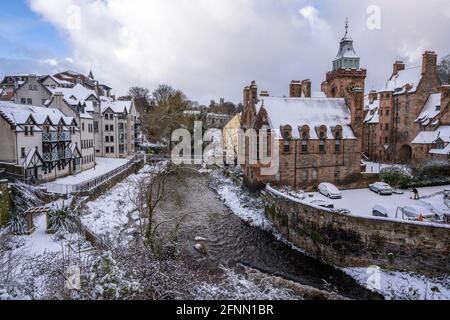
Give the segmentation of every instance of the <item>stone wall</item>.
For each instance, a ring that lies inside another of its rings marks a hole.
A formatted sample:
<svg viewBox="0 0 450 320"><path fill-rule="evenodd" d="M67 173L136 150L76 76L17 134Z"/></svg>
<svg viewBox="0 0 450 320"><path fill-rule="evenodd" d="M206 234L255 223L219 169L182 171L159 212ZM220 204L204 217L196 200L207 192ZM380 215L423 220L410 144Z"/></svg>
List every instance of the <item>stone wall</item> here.
<svg viewBox="0 0 450 320"><path fill-rule="evenodd" d="M450 228L444 226L440 227L413 223L403 223L399 221L371 219L360 217L337 214L302 204L296 201L266 192L262 192L266 205L266 215L274 224L277 229L284 234L287 239L316 258L326 263L340 267L368 267L374 264L386 270L410 271L431 276L446 275L450 274Z"/></svg>

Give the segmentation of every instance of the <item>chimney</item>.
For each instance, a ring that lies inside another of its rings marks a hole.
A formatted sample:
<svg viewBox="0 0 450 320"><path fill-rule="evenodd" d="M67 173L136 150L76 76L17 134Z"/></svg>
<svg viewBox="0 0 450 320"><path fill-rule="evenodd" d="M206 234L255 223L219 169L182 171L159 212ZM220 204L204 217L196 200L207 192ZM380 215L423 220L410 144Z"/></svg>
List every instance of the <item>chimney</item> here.
<svg viewBox="0 0 450 320"><path fill-rule="evenodd" d="M369 94L369 101L371 105L373 102L378 100L378 94L376 90L371 90Z"/></svg>
<svg viewBox="0 0 450 320"><path fill-rule="evenodd" d="M54 100L57 106L62 106L63 102L64 96L62 92L55 92L54 96Z"/></svg>
<svg viewBox="0 0 450 320"><path fill-rule="evenodd" d="M299 98L301 97L302 89L302 85L301 81L297 80L292 80L290 84L290 97L293 98Z"/></svg>
<svg viewBox="0 0 450 320"><path fill-rule="evenodd" d="M402 61L396 61L393 66L393 74L395 75L399 73L397 72L404 70L405 68L405 63Z"/></svg>
<svg viewBox="0 0 450 320"><path fill-rule="evenodd" d="M426 74L426 73L437 69L437 54L433 51L427 51L423 54L422 69L422 75Z"/></svg>
<svg viewBox="0 0 450 320"><path fill-rule="evenodd" d="M260 96L263 97L269 97L270 96L268 91L261 91Z"/></svg>
<svg viewBox="0 0 450 320"><path fill-rule="evenodd" d="M306 79L301 82L301 89L303 96L303 97L307 98L311 98L311 90L312 84L311 86L311 81L310 79Z"/></svg>
<svg viewBox="0 0 450 320"><path fill-rule="evenodd" d="M256 103L256 102L258 98L258 93L257 86L255 81L252 81L250 89L250 99L251 103Z"/></svg>
<svg viewBox="0 0 450 320"><path fill-rule="evenodd" d="M250 99L249 97L250 93L250 89L248 86L244 88L243 93L243 104L245 107L248 103Z"/></svg>

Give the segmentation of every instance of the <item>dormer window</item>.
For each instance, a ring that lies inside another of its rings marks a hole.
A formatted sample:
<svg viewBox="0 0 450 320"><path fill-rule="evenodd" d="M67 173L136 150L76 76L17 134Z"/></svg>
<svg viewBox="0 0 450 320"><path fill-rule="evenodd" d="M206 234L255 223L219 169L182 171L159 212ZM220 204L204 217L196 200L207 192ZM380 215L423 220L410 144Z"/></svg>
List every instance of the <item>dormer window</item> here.
<svg viewBox="0 0 450 320"><path fill-rule="evenodd" d="M303 132L302 137L302 153L306 153L308 152L309 138L309 134L305 132Z"/></svg>
<svg viewBox="0 0 450 320"><path fill-rule="evenodd" d="M436 106L436 111L440 111L441 110L441 106L439 105Z"/></svg>

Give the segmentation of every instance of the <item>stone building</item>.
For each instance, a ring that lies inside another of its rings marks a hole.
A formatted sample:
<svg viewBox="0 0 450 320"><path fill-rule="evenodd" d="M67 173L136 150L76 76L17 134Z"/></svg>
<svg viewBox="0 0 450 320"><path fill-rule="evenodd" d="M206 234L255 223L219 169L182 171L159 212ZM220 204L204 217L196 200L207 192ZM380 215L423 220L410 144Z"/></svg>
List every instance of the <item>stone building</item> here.
<svg viewBox="0 0 450 320"><path fill-rule="evenodd" d="M264 166L259 162L255 164L250 164L250 141L246 137L245 148L245 163L243 167L246 185L256 187L266 183L290 186L294 188L311 189L318 186L319 182L330 182L341 186L349 184L358 179L361 171L361 152L363 135L364 101L364 89L366 70L360 68L360 60L353 47L353 41L346 33L340 44L339 52L332 65L332 70L326 74L326 81L322 83L322 93L318 94L311 92L311 80L293 81L289 84L290 97L272 97L264 90L260 95L255 81L244 89L244 107L240 127L245 131L253 129L258 132L269 130L271 136L279 142L279 172L271 176L263 176L260 171ZM271 146L267 145L267 150L272 154ZM258 148L264 147L258 141Z"/></svg>
<svg viewBox="0 0 450 320"><path fill-rule="evenodd" d="M422 65L407 68L403 62L397 60L393 66L393 72L385 87L377 92L371 92L370 98L366 100L366 114L364 124L364 145L363 150L368 158L375 161L386 162L400 162L407 163L423 159L426 152L422 152L422 146L417 149L413 146L413 141L424 128L418 119L430 96L439 92L440 82L437 70L437 55L431 51L427 51L423 54ZM418 153L414 152L415 148Z"/></svg>

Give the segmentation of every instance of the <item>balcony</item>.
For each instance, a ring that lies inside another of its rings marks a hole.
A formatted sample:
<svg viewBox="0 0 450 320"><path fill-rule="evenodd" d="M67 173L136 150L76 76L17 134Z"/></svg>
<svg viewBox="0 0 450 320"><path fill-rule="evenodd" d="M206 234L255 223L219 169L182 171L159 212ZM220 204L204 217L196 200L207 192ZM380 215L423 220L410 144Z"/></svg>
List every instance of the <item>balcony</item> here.
<svg viewBox="0 0 450 320"><path fill-rule="evenodd" d="M58 151L58 155L60 160L69 159L73 158L72 157L72 153L71 150L67 149L68 150Z"/></svg>
<svg viewBox="0 0 450 320"><path fill-rule="evenodd" d="M71 141L71 133L69 132L63 132L58 135L59 137L59 141Z"/></svg>
<svg viewBox="0 0 450 320"><path fill-rule="evenodd" d="M57 152L52 152L50 153L45 153L43 154L43 158L45 162L54 162L59 160L59 153Z"/></svg>
<svg viewBox="0 0 450 320"><path fill-rule="evenodd" d="M72 141L71 140L71 133L69 132L65 132L59 133L55 132L52 132L48 133L43 133L43 142L46 143L68 142Z"/></svg>
<svg viewBox="0 0 450 320"><path fill-rule="evenodd" d="M55 132L52 132L48 133L43 133L43 142L51 143L58 142L59 140L58 134Z"/></svg>

